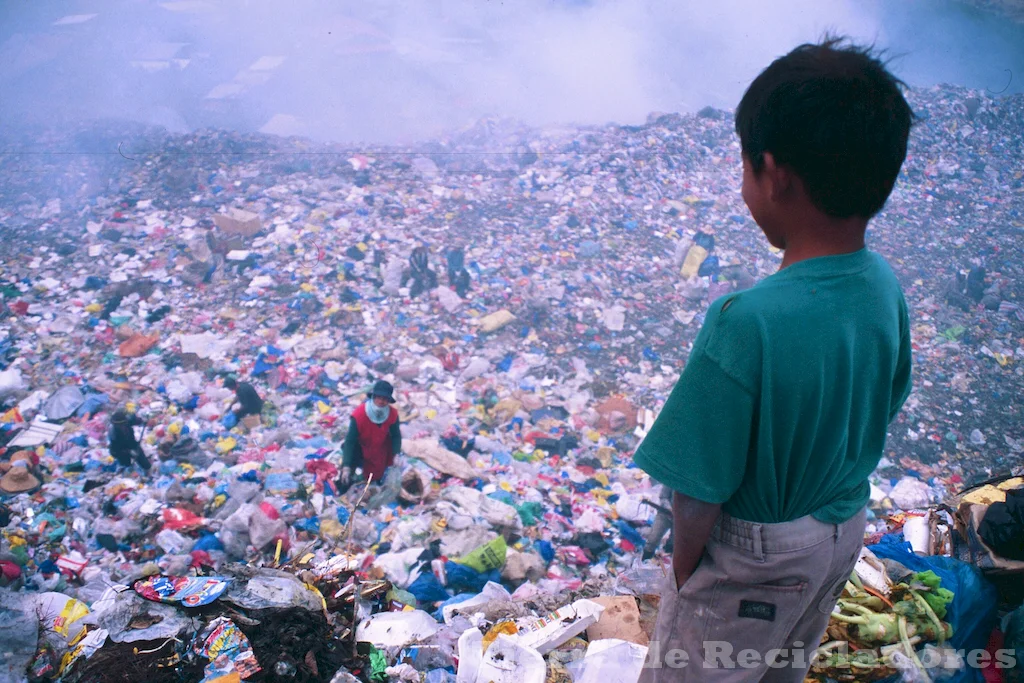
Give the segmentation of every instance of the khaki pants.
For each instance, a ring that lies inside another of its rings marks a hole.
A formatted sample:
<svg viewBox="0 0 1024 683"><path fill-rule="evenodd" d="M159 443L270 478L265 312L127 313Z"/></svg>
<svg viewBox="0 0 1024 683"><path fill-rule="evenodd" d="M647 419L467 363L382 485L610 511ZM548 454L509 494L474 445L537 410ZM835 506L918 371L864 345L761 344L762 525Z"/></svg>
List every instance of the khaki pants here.
<svg viewBox="0 0 1024 683"><path fill-rule="evenodd" d="M842 525L825 524L809 516L781 524L754 524L723 515L716 525L699 566L680 590L671 574L661 602L655 631L640 681L646 683L706 681L725 682L755 681L802 682L827 626L830 615L861 551L865 526L864 510Z"/></svg>

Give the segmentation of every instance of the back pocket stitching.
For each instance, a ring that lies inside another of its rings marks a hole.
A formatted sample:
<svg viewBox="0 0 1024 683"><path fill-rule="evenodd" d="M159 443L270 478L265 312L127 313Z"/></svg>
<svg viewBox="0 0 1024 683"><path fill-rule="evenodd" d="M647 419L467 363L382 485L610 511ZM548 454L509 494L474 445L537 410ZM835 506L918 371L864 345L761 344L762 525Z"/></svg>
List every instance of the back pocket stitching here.
<svg viewBox="0 0 1024 683"><path fill-rule="evenodd" d="M719 598L727 585L753 591L763 590L789 596L794 595L799 596L807 591L808 583L802 582L792 585L754 584L745 584L724 579L720 579L716 582L708 608L708 613L704 615L704 622L702 630L702 642L709 642L710 618L715 612ZM779 622L779 631L780 635L776 640L783 641L796 625L802 613L798 606L793 612L788 622ZM784 643L780 642L773 642L765 649L779 648ZM731 614L727 619L732 620Z"/></svg>

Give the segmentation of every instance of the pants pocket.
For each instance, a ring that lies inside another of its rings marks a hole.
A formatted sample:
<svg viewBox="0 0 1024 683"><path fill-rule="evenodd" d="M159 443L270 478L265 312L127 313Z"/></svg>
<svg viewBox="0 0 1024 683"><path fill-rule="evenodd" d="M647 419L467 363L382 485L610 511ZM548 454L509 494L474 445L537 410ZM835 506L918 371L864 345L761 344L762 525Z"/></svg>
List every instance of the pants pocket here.
<svg viewBox="0 0 1024 683"><path fill-rule="evenodd" d="M715 585L705 624L703 640L705 668L726 668L749 667L756 670L755 662L765 662L771 650L781 648L805 610L809 590L806 581L792 585L744 584L720 579ZM743 650L755 650L757 658L747 657L745 665L740 654Z"/></svg>
<svg viewBox="0 0 1024 683"><path fill-rule="evenodd" d="M818 611L822 614L831 614L845 587L849 576L843 576L842 578L835 581L828 591L822 598L817 607Z"/></svg>

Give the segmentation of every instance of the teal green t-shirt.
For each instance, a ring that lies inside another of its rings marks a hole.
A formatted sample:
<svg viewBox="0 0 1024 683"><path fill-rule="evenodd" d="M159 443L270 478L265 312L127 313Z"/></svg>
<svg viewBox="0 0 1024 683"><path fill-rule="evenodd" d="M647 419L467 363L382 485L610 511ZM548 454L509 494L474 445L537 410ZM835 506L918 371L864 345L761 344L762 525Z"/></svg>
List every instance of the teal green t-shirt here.
<svg viewBox="0 0 1024 683"><path fill-rule="evenodd" d="M684 370L652 428L634 456L635 462L656 480L691 498L723 505L723 511L737 518L760 523L781 523L809 515L827 523L840 523L854 516L869 500L868 478L882 455L888 425L911 392L911 350L907 306L897 279L882 257L866 248L853 253L802 260L770 276L748 290L720 298L711 305Z"/></svg>

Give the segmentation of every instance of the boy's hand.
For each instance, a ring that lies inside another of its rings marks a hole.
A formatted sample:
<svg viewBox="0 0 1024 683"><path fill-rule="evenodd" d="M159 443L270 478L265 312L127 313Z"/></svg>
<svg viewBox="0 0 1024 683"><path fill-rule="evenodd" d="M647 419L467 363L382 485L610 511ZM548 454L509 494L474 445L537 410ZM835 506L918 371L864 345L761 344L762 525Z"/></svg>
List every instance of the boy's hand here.
<svg viewBox="0 0 1024 683"><path fill-rule="evenodd" d="M673 553L673 570L675 577L677 590L683 589L682 588L692 575L692 571L689 571L684 568L677 567L675 559L676 555Z"/></svg>
<svg viewBox="0 0 1024 683"><path fill-rule="evenodd" d="M673 495L673 569L677 584L680 590L696 569L704 553L706 545L721 512L721 505L706 503L676 492Z"/></svg>

